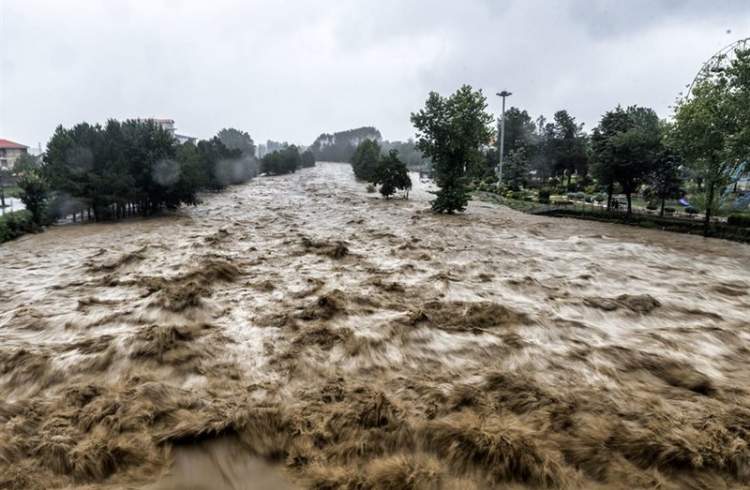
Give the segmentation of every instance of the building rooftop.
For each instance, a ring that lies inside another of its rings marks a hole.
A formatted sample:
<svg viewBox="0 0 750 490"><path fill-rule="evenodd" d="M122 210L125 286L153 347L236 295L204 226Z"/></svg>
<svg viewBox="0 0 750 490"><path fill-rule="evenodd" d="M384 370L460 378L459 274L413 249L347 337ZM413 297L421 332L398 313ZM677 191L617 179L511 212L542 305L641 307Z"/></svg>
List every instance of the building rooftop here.
<svg viewBox="0 0 750 490"><path fill-rule="evenodd" d="M28 149L28 147L24 145L8 140L0 138L0 148L5 149Z"/></svg>

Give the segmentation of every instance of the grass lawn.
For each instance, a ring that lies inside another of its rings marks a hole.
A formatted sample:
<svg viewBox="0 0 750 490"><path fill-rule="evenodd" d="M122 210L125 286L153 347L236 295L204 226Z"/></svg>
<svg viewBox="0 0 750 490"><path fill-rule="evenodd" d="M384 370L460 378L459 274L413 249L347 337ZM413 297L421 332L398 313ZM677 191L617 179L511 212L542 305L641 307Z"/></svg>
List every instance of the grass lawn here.
<svg viewBox="0 0 750 490"><path fill-rule="evenodd" d="M511 199L488 192L478 191L472 194L472 198L483 201L503 205L516 210L524 212L527 212L540 206L539 202L533 202Z"/></svg>

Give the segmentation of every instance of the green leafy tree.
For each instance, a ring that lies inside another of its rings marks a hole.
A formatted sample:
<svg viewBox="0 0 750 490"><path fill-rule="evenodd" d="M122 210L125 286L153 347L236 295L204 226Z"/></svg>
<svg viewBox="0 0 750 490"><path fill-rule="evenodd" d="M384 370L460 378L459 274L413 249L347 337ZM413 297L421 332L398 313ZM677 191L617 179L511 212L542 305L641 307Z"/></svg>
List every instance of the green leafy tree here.
<svg viewBox="0 0 750 490"><path fill-rule="evenodd" d="M54 193L55 208L51 214L60 216L88 209L95 219L120 218L137 212L148 214L163 208L174 208L184 204L197 203L196 193L200 188L216 185L215 164L223 158L238 157L239 151L230 151L216 138L215 146L222 150L208 158L204 147L213 143L202 142L196 147L191 144L179 146L170 133L152 121L129 120L122 122L111 120L104 126L81 123L69 129L58 127L49 142L40 174ZM186 160L181 160L178 156L191 156ZM69 206L70 201L77 204L73 207Z"/></svg>
<svg viewBox="0 0 750 490"><path fill-rule="evenodd" d="M509 153L506 165L503 172L504 183L513 190L517 190L527 185L529 164L526 147L518 147Z"/></svg>
<svg viewBox="0 0 750 490"><path fill-rule="evenodd" d="M408 192L412 187L412 183L408 174L408 170L404 162L399 159L398 151L394 149L389 151L387 155L382 155L375 170L375 177L373 183L380 186L380 193L387 199L398 190L404 190Z"/></svg>
<svg viewBox="0 0 750 490"><path fill-rule="evenodd" d="M217 136L222 143L230 150L238 150L245 156L255 157L256 153L256 147L254 141L248 133L234 128L224 128L217 133Z"/></svg>
<svg viewBox="0 0 750 490"><path fill-rule="evenodd" d="M44 224L46 220L45 217L46 205L48 197L48 188L47 184L36 171L27 171L18 181L17 185L21 189L20 198L26 208L32 215L33 222L38 225Z"/></svg>
<svg viewBox="0 0 750 490"><path fill-rule="evenodd" d="M256 175L258 167L256 155L256 146L252 138L247 132L232 128L225 128L218 132L216 136L229 151L239 151L239 157L224 160L220 165L221 171L224 175L224 180L229 184L240 184L246 182Z"/></svg>
<svg viewBox="0 0 750 490"><path fill-rule="evenodd" d="M296 146L292 145L265 155L261 162L261 172L271 175L280 175L292 173L299 169L302 163L302 159Z"/></svg>
<svg viewBox="0 0 750 490"><path fill-rule="evenodd" d="M311 150L307 150L301 154L301 167L306 168L314 167L316 163L315 155Z"/></svg>
<svg viewBox="0 0 750 490"><path fill-rule="evenodd" d="M354 174L357 179L367 182L373 182L375 178L377 168L381 153L381 148L376 140L366 139L358 144L351 159L351 163Z"/></svg>
<svg viewBox="0 0 750 490"><path fill-rule="evenodd" d="M671 139L699 181L703 183L705 208L704 233L709 234L710 220L717 207L717 197L722 187L729 183L729 176L740 162L745 161L750 153L750 50L738 50L728 69L719 71L695 86L689 98L678 101L675 111L674 124Z"/></svg>
<svg viewBox="0 0 750 490"><path fill-rule="evenodd" d="M432 205L432 209L436 212L452 213L456 211L463 211L468 203L469 193L466 184L466 172L476 161L483 158L481 147L489 142L492 133L491 124L494 118L486 112L487 102L481 90L475 91L467 84L448 97L443 97L434 91L430 93L423 109L411 115L411 120L417 130L417 148L432 160L436 183L440 188Z"/></svg>
<svg viewBox="0 0 750 490"><path fill-rule="evenodd" d="M527 112L516 107L511 107L505 113L505 141L504 148L508 156L513 152L519 150L523 150L527 155L531 152L530 148L534 146L537 138L536 127L532 119Z"/></svg>
<svg viewBox="0 0 750 490"><path fill-rule="evenodd" d="M595 173L600 183L607 186L608 194L608 209L611 203L611 197L614 183L619 183L627 199L627 215L632 214L632 195L647 180L662 149L660 123L657 115L652 109L634 106L624 109L619 106L604 115L592 137L593 150L596 160L596 168Z"/></svg>
<svg viewBox="0 0 750 490"><path fill-rule="evenodd" d="M583 125L576 123L575 118L566 111L562 110L554 113L553 122L547 127L548 140L544 148L548 153L548 160L551 164L553 173L560 176L567 175L567 182L569 187L573 173L584 175L588 172L588 163L587 138L583 130Z"/></svg>
<svg viewBox="0 0 750 490"><path fill-rule="evenodd" d="M679 197L681 190L682 179L680 173L682 162L679 156L670 149L664 149L655 161L651 173L648 177L648 182L653 195L660 200L660 216L664 216L665 203L667 199L671 199Z"/></svg>

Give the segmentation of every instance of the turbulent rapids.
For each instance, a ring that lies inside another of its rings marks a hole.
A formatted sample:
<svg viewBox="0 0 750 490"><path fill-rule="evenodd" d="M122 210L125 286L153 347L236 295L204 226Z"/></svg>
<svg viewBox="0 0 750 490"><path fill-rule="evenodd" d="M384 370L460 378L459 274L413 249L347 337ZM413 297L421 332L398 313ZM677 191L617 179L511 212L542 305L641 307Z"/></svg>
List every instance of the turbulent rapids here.
<svg viewBox="0 0 750 490"><path fill-rule="evenodd" d="M204 198L204 205L169 216L120 223L62 226L0 246L0 488L216 488L417 489L554 488L737 488L750 484L750 250L746 245L606 224L536 217L473 202L465 215L438 216L430 214L426 189L415 188L410 200L384 201L354 182L349 165L321 164L290 176L260 179Z"/></svg>

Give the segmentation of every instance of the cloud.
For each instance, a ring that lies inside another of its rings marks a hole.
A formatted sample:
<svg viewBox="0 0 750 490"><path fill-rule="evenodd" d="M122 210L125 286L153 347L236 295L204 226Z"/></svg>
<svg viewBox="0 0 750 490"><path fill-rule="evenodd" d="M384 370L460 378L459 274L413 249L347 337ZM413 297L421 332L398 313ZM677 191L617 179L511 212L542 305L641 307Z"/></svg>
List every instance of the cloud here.
<svg viewBox="0 0 750 490"><path fill-rule="evenodd" d="M389 140L412 136L409 113L418 109L431 89L449 93L465 82L484 89L488 96L505 87L515 93L509 101L536 115L565 108L590 128L604 111L619 103L649 105L662 115L709 55L736 38L750 35L750 6L743 1L683 1L616 0L551 2L539 0L371 1L170 1L0 0L0 136L28 144L45 143L58 123L68 126L81 121L102 122L109 118L161 116L175 119L180 132L207 138L223 127L233 126L248 131L259 143L268 138L308 144L321 132L375 124ZM491 110L499 110L498 100L491 100Z"/></svg>

